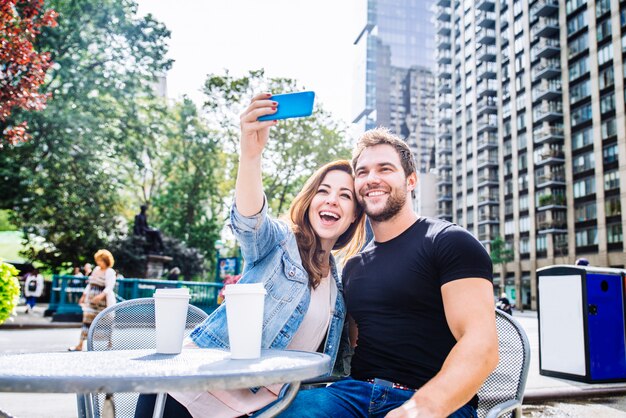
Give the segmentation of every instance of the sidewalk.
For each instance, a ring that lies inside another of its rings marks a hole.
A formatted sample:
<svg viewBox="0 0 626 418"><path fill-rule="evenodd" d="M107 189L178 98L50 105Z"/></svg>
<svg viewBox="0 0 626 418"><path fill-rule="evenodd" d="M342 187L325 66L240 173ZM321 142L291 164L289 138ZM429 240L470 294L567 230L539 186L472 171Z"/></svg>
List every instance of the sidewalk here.
<svg viewBox="0 0 626 418"><path fill-rule="evenodd" d="M531 347L531 363L525 392L524 403L535 403L562 399L581 398L626 394L626 383L591 384L544 376L539 374L539 343L537 315L536 311L528 311L522 312L514 311L514 317L526 331ZM0 330L17 329L79 328L81 323L52 322L50 317L44 317L43 313L48 306L39 304L32 313L26 315L24 306L18 307L18 316L12 321L0 325Z"/></svg>

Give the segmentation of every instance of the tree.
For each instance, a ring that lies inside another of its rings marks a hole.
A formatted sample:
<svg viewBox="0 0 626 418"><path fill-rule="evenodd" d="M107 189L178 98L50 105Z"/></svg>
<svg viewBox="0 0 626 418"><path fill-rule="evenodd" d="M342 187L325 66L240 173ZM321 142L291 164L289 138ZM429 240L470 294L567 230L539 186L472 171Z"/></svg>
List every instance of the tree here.
<svg viewBox="0 0 626 418"><path fill-rule="evenodd" d="M163 147L161 166L159 172L163 179L152 200L153 220L164 233L182 241L188 246L200 249L213 270L214 266L214 243L219 237L224 224L228 200L227 195L220 186L225 177L222 163L225 158L221 148L221 137L218 133L210 131L198 114L197 108L191 100L186 98L172 110L175 119Z"/></svg>
<svg viewBox="0 0 626 418"><path fill-rule="evenodd" d="M501 289L496 289L498 296L504 288L507 273L505 264L513 260L513 251L507 247L506 243L499 235L490 242L490 256L494 265L500 265L500 277ZM518 301L521 301L521 290L516 287L516 297Z"/></svg>
<svg viewBox="0 0 626 418"><path fill-rule="evenodd" d="M0 149L4 147L4 142L14 144L28 139L27 122L9 123L8 119L14 108L26 110L40 110L44 108L51 93L39 93L39 88L44 82L47 71L52 64L49 52L37 52L33 44L43 28L47 27L51 28L56 26L56 12L51 9L43 11L43 0L3 0L0 4L0 131L4 137L0 139Z"/></svg>
<svg viewBox="0 0 626 418"><path fill-rule="evenodd" d="M143 103L138 99L154 97L153 84L157 76L164 73L172 63L165 57L169 33L166 28L150 16L136 18L136 4L129 0L76 1L52 0L48 3L59 13L57 29L43 28L35 46L39 50L49 51L55 66L49 70L48 81L41 89L44 94L52 93L54 97L45 110L21 115L27 119L32 137L30 141L9 147L0 154L0 189L8 191L0 196L0 208L12 209L18 224L46 240L41 250L34 247L28 256L56 268L64 263L81 263L116 237L128 231L121 214L124 209L123 195L126 178L120 168L127 159L140 158L137 151L142 143L150 141L151 130L138 117Z"/></svg>
<svg viewBox="0 0 626 418"><path fill-rule="evenodd" d="M318 103L312 117L283 120L272 130L270 140L264 152L264 187L270 209L276 215L285 214L291 201L300 190L307 178L322 164L340 158L350 158L351 148L346 138L346 129L333 119ZM206 98L204 106L211 127L218 131L229 157L224 163L229 175L227 184L231 191L234 185L239 133L239 116L248 105L252 96L263 91L269 91L275 94L303 90L295 80L282 78L265 78L264 71L250 71L248 75L239 78L231 76L227 71L225 75L209 75L205 83L204 90Z"/></svg>

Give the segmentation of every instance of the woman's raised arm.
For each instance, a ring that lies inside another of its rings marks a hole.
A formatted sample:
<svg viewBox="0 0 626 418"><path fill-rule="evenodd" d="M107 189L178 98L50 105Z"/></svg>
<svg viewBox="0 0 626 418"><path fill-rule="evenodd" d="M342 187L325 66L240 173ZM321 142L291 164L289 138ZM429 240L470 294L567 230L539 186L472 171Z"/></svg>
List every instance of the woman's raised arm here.
<svg viewBox="0 0 626 418"><path fill-rule="evenodd" d="M277 103L271 100L271 94L263 93L254 97L251 103L240 118L241 133L239 163L235 191L235 200L238 212L244 216L252 216L260 212L264 203L261 165L262 153L269 137L270 126L276 125L276 121L257 121L258 117L275 113Z"/></svg>

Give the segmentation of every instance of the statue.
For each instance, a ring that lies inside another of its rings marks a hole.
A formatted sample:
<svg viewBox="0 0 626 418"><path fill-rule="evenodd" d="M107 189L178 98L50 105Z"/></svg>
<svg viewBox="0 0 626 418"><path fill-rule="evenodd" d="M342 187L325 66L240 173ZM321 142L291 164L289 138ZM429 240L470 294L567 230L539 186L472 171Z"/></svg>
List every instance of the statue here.
<svg viewBox="0 0 626 418"><path fill-rule="evenodd" d="M133 234L137 236L144 236L148 244L148 248L147 252L150 253L162 254L164 249L161 233L157 228L153 228L148 226L146 211L147 213L148 206L144 204L140 206L141 210L140 213L136 215L134 221Z"/></svg>

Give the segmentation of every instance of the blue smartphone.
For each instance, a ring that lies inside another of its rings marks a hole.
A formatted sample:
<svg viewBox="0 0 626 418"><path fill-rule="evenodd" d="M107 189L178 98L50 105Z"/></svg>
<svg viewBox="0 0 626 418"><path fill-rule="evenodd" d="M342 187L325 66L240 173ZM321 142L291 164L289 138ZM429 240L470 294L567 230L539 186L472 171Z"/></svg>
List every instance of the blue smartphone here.
<svg viewBox="0 0 626 418"><path fill-rule="evenodd" d="M277 112L273 114L262 116L258 118L258 121L276 120L309 116L312 114L315 94L313 91L306 91L301 92L273 95L269 100L278 102Z"/></svg>

